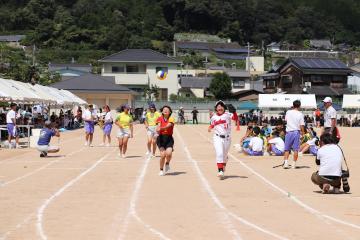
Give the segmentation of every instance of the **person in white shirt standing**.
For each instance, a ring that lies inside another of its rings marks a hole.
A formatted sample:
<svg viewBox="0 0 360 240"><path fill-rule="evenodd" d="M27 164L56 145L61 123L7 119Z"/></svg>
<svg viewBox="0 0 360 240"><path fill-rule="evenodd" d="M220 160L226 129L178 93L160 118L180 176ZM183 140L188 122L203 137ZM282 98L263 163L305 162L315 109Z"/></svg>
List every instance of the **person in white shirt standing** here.
<svg viewBox="0 0 360 240"><path fill-rule="evenodd" d="M289 167L288 158L289 160L290 151L293 150L294 152L292 168L295 169L296 167L296 163L298 159L298 154L300 146L300 136L304 134L304 116L300 111L301 103L298 99L293 102L293 107L292 109L287 111L286 114L285 119L287 123L286 128L284 155L284 161L283 168L288 169Z"/></svg>
<svg viewBox="0 0 360 240"><path fill-rule="evenodd" d="M314 184L319 186L323 191L323 193L329 193L330 187L331 185L333 188L333 193L338 193L341 186L342 164L343 157L342 152L339 146L334 143L334 139L332 137L330 133L324 133L320 138L320 144L321 148L317 151L316 164L319 165L319 171L313 173L311 179Z"/></svg>
<svg viewBox="0 0 360 240"><path fill-rule="evenodd" d="M216 114L213 114L208 130L210 133L212 129L214 130L213 141L214 146L216 154L216 159L218 170L218 176L222 181L224 178L224 173L226 165L228 158L228 153L231 143L231 120L234 120L232 113L225 112L226 106L224 102L220 100L215 104L215 110Z"/></svg>
<svg viewBox="0 0 360 240"><path fill-rule="evenodd" d="M84 126L86 135L85 137L86 139L85 146L92 146L93 137L95 122L96 118L96 114L94 114L94 111L93 106L91 103L86 109L83 114L83 119L85 123Z"/></svg>
<svg viewBox="0 0 360 240"><path fill-rule="evenodd" d="M339 137L338 137L336 125L337 125L337 113L333 106L332 105L332 100L330 97L326 97L323 101L325 110L324 111L324 129L323 133L330 133L334 139L336 144L337 143L339 142Z"/></svg>
<svg viewBox="0 0 360 240"><path fill-rule="evenodd" d="M11 143L12 139L16 139L16 147L20 146L19 145L19 139L17 130L16 125L16 110L17 106L15 103L11 103L10 106L11 110L9 110L6 116L6 120L8 133L8 138L9 146L10 150L12 148L12 144Z"/></svg>

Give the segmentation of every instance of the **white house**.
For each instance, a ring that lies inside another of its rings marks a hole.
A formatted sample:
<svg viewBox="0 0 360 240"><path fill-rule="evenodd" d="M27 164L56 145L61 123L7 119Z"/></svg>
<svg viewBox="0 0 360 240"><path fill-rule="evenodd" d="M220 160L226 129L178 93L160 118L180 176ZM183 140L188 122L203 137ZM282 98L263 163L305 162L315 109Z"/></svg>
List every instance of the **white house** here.
<svg viewBox="0 0 360 240"><path fill-rule="evenodd" d="M102 76L114 76L116 84L120 84L129 88L137 92L142 93L147 86L155 85L160 88L159 98L162 100L168 100L170 94L178 94L179 87L177 73L178 75L178 66L181 62L176 59L150 49L127 49L111 55L99 60L102 65Z"/></svg>

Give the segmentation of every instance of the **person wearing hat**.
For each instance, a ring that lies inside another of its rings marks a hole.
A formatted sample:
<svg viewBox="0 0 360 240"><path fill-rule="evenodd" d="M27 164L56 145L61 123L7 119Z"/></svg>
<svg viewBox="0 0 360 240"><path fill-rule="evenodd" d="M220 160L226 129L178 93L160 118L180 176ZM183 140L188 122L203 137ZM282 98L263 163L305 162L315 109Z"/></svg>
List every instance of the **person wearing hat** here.
<svg viewBox="0 0 360 240"><path fill-rule="evenodd" d="M325 110L324 111L324 133L329 133L334 137L335 141L337 137L337 127L336 129L337 121L337 113L333 106L332 105L332 100L330 97L326 97L323 101Z"/></svg>
<svg viewBox="0 0 360 240"><path fill-rule="evenodd" d="M117 136L119 144L119 156L122 158L126 158L126 154L128 142L128 138L132 138L133 134L133 118L131 114L130 113L130 108L128 104L126 104L121 107L121 113L118 114L115 120L115 124L119 127L119 130Z"/></svg>
<svg viewBox="0 0 360 240"><path fill-rule="evenodd" d="M6 116L6 124L7 122L8 137L9 147L11 150L12 146L11 142L15 137L16 141L16 147L20 146L19 145L19 138L16 126L16 112L17 104L15 103L11 103L10 106L11 109L8 112Z"/></svg>
<svg viewBox="0 0 360 240"><path fill-rule="evenodd" d="M59 146L49 146L52 136L60 137L60 134L58 129L52 128L52 124L50 121L46 121L45 123L45 127L40 131L40 135L37 144L37 148L41 153L40 152L40 157L46 157L48 153L55 153L60 151L60 150Z"/></svg>
<svg viewBox="0 0 360 240"><path fill-rule="evenodd" d="M156 111L155 103L154 105L153 103L149 105L149 110L146 114L144 123L147 131L148 140L147 141L147 155L152 153L152 156L155 156L156 148L156 140L158 136L158 134L156 130L157 126L156 120L162 115L160 113Z"/></svg>
<svg viewBox="0 0 360 240"><path fill-rule="evenodd" d="M228 159L228 153L231 143L231 120L235 120L234 115L228 112L225 112L226 106L224 102L220 100L216 103L214 108L216 113L211 117L211 122L207 132L214 130L213 141L214 146L216 154L216 159L218 170L217 176L222 180L224 179L224 175L225 169Z"/></svg>
<svg viewBox="0 0 360 240"><path fill-rule="evenodd" d="M96 113L95 115L94 109L92 104L90 104L85 110L82 117L84 121L85 136L86 142L85 141L85 146L92 146L93 136L95 123L96 117Z"/></svg>

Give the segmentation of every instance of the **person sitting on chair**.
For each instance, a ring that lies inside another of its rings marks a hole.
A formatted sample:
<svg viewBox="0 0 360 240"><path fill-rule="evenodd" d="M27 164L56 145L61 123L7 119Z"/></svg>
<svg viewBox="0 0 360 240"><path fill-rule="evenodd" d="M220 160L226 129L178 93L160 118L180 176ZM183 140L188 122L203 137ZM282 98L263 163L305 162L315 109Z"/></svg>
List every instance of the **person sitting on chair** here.
<svg viewBox="0 0 360 240"><path fill-rule="evenodd" d="M41 152L40 157L46 157L48 153L55 153L60 151L59 146L50 146L51 137L56 136L56 137L60 137L60 134L58 129L52 128L52 124L50 121L46 121L45 123L45 127L40 131L40 134L39 139L37 145L37 150Z"/></svg>
<svg viewBox="0 0 360 240"><path fill-rule="evenodd" d="M323 133L320 138L320 148L317 153L316 164L319 165L319 171L313 173L311 179L314 184L319 186L322 189L323 193L330 193L330 186L334 187L332 193L338 193L341 186L342 165L342 161L343 157L340 147L335 144L332 135L329 133Z"/></svg>

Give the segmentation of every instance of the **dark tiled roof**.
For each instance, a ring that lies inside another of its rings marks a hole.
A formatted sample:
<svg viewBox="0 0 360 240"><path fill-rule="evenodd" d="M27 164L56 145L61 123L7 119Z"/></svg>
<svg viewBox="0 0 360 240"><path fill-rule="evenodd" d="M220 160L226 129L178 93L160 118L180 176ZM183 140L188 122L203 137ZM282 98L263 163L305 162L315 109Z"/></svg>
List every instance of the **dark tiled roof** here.
<svg viewBox="0 0 360 240"><path fill-rule="evenodd" d="M178 41L180 42L176 42L176 47L180 49L195 50L207 50L209 51L213 49L239 49L241 48L239 44L235 42L229 43L218 43L198 42L190 42L182 41L184 42Z"/></svg>
<svg viewBox="0 0 360 240"><path fill-rule="evenodd" d="M230 54L217 53L215 54L217 58L225 60L245 60L247 56L246 55Z"/></svg>
<svg viewBox="0 0 360 240"><path fill-rule="evenodd" d="M116 92L131 93L132 91L126 87L119 85L115 83L115 77L107 77L95 74L86 74L81 76L77 77L70 78L53 84L50 86L60 89L70 90L77 91L110 92Z"/></svg>
<svg viewBox="0 0 360 240"><path fill-rule="evenodd" d="M332 46L331 42L329 41L331 40L310 40L310 44L312 47L319 48L330 49Z"/></svg>
<svg viewBox="0 0 360 240"><path fill-rule="evenodd" d="M291 61L299 67L301 68L312 69L349 69L343 62L337 59L333 59L315 58L292 58Z"/></svg>
<svg viewBox="0 0 360 240"><path fill-rule="evenodd" d="M18 42L25 38L25 35L4 35L0 36L0 42Z"/></svg>
<svg viewBox="0 0 360 240"><path fill-rule="evenodd" d="M249 72L247 71L241 71L227 70L226 73L231 77L235 77L250 78L251 76Z"/></svg>
<svg viewBox="0 0 360 240"><path fill-rule="evenodd" d="M248 53L248 49L240 48L213 48L212 50L219 53L239 53L246 54Z"/></svg>
<svg viewBox="0 0 360 240"><path fill-rule="evenodd" d="M148 63L146 62L152 63L150 62L159 63L172 63L177 64L181 63L180 61L174 58L168 56L156 51L149 49L127 49L117 53L107 56L102 59L98 60L101 62L135 62Z"/></svg>
<svg viewBox="0 0 360 240"><path fill-rule="evenodd" d="M312 86L312 87L307 89L307 92L310 94L315 94L321 96L341 96L344 94L352 94L351 90L346 88L333 88L329 86Z"/></svg>
<svg viewBox="0 0 360 240"><path fill-rule="evenodd" d="M193 88L204 89L209 88L212 78L210 77L182 77L181 80L180 84L182 88Z"/></svg>

